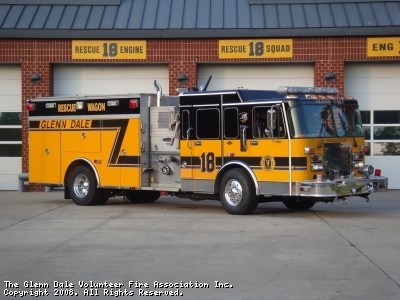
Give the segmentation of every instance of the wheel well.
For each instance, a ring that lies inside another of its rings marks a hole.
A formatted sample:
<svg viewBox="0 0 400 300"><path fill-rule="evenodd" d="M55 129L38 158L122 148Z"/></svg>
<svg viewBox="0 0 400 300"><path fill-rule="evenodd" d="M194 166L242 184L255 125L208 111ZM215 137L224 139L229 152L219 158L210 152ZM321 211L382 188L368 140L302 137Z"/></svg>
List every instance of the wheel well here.
<svg viewBox="0 0 400 300"><path fill-rule="evenodd" d="M69 179L70 175L75 168L79 166L87 166L93 173L96 179L97 184L99 184L99 180L98 175L92 164L91 165L88 161L81 159L80 159L72 162L68 167L65 173L64 180L64 186L67 186L68 184Z"/></svg>
<svg viewBox="0 0 400 300"><path fill-rule="evenodd" d="M255 176L253 172L249 167L238 162L239 163L231 163L226 165L222 167L217 175L215 182L214 189L214 193L218 193L220 186L221 180L224 174L230 170L235 168L240 169L247 173L253 180L252 180L256 190L256 195L259 195L259 188L258 183Z"/></svg>

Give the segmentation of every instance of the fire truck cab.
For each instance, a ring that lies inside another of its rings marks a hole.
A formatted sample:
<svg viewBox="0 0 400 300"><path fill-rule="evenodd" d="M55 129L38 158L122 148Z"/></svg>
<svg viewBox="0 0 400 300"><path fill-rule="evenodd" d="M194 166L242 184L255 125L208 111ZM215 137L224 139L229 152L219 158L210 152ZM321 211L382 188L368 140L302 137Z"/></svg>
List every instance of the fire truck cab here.
<svg viewBox="0 0 400 300"><path fill-rule="evenodd" d="M282 201L288 208L298 210L310 209L317 201L330 202L352 196L368 197L371 192L386 191L388 184L388 178L375 174L372 166L364 164L368 148L364 141L364 136L358 104L355 99L337 96L338 90L329 88L316 88L283 87L275 91L240 89L236 90L184 92L177 96L162 96L161 88L156 81L157 94L121 95L69 97L49 97L28 101L29 119L29 179L31 183L65 186L65 198L71 198L77 205L91 205L104 204L110 196L124 195L131 201L156 201L161 193L195 200L218 199L229 214L248 214L254 211L260 202Z"/></svg>

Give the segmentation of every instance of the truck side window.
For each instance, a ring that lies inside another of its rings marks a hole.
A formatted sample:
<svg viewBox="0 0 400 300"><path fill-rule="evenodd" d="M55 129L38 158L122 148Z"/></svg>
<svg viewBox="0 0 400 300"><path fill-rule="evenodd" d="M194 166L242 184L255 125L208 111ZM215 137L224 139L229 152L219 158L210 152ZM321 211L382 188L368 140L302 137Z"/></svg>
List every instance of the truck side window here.
<svg viewBox="0 0 400 300"><path fill-rule="evenodd" d="M190 114L188 110L184 110L182 111L181 122L181 134L183 139L188 139L190 136L190 132L188 132L188 131L190 127ZM189 137L188 135L189 133Z"/></svg>
<svg viewBox="0 0 400 300"><path fill-rule="evenodd" d="M238 138L239 134L239 124L238 109L236 108L228 108L224 109L224 137L230 139L234 139Z"/></svg>
<svg viewBox="0 0 400 300"><path fill-rule="evenodd" d="M253 108L253 132L254 138L284 138L285 136L284 122L281 108L277 106L273 106L269 107L257 107ZM274 127L270 128L267 123L268 117L268 113L273 113L274 117L273 116L274 122Z"/></svg>
<svg viewBox="0 0 400 300"><path fill-rule="evenodd" d="M198 139L220 139L220 110L216 108L210 108L208 109L198 109L196 113L196 135Z"/></svg>

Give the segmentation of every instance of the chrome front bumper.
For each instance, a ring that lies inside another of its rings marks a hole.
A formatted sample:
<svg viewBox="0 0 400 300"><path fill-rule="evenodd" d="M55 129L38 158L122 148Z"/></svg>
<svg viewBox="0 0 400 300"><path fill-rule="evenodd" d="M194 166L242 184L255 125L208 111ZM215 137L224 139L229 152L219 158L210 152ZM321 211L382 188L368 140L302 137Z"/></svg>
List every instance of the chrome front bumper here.
<svg viewBox="0 0 400 300"><path fill-rule="evenodd" d="M383 192L387 190L388 184L388 178L380 176L370 176L366 178L355 177L350 179L324 180L320 181L315 180L311 181L297 182L294 187L294 194L306 197L343 197L369 194L375 192Z"/></svg>

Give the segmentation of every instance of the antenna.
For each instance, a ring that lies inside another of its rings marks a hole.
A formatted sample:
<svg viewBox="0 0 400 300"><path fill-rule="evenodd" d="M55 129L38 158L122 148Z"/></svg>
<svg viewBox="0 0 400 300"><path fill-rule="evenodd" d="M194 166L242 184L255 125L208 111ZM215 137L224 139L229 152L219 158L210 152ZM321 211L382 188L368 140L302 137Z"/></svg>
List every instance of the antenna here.
<svg viewBox="0 0 400 300"><path fill-rule="evenodd" d="M203 89L203 91L206 91L210 82L212 78L212 77L211 75L208 79L207 83L206 84Z"/></svg>

